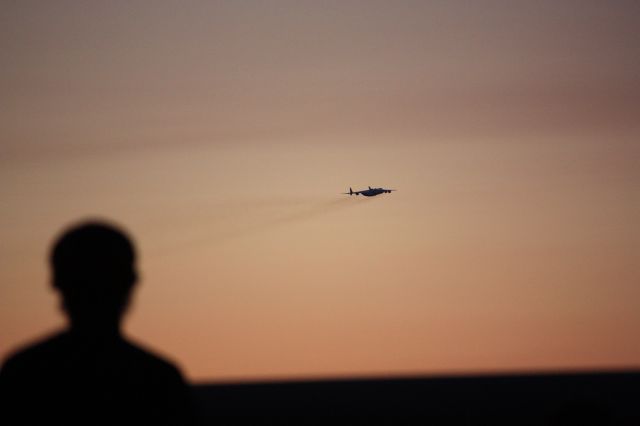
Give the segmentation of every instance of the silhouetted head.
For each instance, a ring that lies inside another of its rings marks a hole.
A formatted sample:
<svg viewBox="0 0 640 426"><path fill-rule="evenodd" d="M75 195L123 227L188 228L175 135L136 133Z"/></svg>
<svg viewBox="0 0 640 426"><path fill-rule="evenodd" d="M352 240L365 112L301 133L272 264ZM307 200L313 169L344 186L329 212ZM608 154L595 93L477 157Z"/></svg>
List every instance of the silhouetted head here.
<svg viewBox="0 0 640 426"><path fill-rule="evenodd" d="M62 295L64 309L70 317L72 328L117 328L128 304L131 291L137 279L135 268L135 251L132 243L125 233L113 225L102 222L87 222L72 227L63 233L54 245L51 254L52 276L53 285Z"/></svg>

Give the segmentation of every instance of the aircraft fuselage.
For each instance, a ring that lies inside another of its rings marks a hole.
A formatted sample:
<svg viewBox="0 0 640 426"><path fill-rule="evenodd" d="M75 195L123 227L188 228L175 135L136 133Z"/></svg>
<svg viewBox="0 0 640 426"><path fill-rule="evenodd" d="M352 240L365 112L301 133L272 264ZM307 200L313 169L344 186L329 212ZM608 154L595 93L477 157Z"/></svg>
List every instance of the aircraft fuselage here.
<svg viewBox="0 0 640 426"><path fill-rule="evenodd" d="M360 192L360 194L364 196L369 197L375 196L387 192L381 189L377 188L375 189L365 190Z"/></svg>
<svg viewBox="0 0 640 426"><path fill-rule="evenodd" d="M362 195L366 197L371 197L376 196L380 194L386 193L390 193L395 190L393 189L377 188L373 188L369 187L368 189L360 191L353 191L352 188L349 188L349 192L344 194L351 195Z"/></svg>

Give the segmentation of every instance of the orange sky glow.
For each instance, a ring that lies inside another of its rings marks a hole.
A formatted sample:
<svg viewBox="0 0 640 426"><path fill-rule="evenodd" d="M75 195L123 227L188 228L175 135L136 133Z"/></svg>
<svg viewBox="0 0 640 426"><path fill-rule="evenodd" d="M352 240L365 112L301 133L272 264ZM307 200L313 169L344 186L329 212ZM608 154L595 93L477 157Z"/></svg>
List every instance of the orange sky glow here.
<svg viewBox="0 0 640 426"><path fill-rule="evenodd" d="M68 224L87 217L106 217L127 228L139 246L141 282L125 327L127 334L177 362L194 381L640 367L640 226L640 57L638 53L640 2L498 1L472 2L443 1L107 2L11 2L0 15L0 356L65 324L52 289L46 259L52 240ZM399 189L371 200L339 194L371 185Z"/></svg>

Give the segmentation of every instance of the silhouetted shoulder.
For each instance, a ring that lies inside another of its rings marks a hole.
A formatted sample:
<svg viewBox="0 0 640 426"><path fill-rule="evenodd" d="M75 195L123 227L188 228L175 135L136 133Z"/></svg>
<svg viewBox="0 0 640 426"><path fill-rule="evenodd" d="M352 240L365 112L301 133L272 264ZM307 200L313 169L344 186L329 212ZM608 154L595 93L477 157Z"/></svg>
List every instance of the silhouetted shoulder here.
<svg viewBox="0 0 640 426"><path fill-rule="evenodd" d="M127 340L122 340L122 347L123 355L129 359L132 364L145 369L145 372L152 375L157 375L156 379L175 381L184 383L182 374L175 364L141 345Z"/></svg>
<svg viewBox="0 0 640 426"><path fill-rule="evenodd" d="M67 332L60 332L36 342L19 348L8 356L2 366L2 375L19 371L34 375L53 372L51 370L77 369L83 362L84 356L93 355L93 360L103 360L112 365L125 370L130 374L137 375L160 374L162 379L183 382L182 375L174 364L140 345L121 338L105 341L92 341L76 337ZM96 365L94 369L98 370L105 366Z"/></svg>
<svg viewBox="0 0 640 426"><path fill-rule="evenodd" d="M38 369L45 368L54 359L58 357L61 352L65 352L64 348L68 342L67 333L58 333L35 343L22 346L10 353L4 361L0 373L1 383L8 379L8 375L13 375L19 372L29 372L29 374L35 374Z"/></svg>
<svg viewBox="0 0 640 426"><path fill-rule="evenodd" d="M101 413L102 418L92 420L92 424L189 424L192 413L190 390L179 371L173 364L154 354L117 336L107 339L91 339L69 333L60 333L16 352L7 359L0 372L0 402L11 409L1 416L20 414L23 423L38 423L47 412L47 419L69 419L73 423L81 423L89 413Z"/></svg>

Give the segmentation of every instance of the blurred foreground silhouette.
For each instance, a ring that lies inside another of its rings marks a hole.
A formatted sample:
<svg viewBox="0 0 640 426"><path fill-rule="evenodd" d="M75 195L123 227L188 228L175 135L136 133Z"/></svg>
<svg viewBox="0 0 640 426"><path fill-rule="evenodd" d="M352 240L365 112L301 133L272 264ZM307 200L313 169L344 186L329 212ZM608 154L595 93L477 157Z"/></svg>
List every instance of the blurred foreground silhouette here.
<svg viewBox="0 0 640 426"><path fill-rule="evenodd" d="M113 225L100 222L87 222L69 229L57 240L51 253L52 285L61 296L63 309L69 320L69 328L19 351L7 359L0 372L0 424L85 424L89 425L154 424L192 424L190 391L176 367L125 339L121 333L122 318L137 280L134 246L127 236Z"/></svg>

